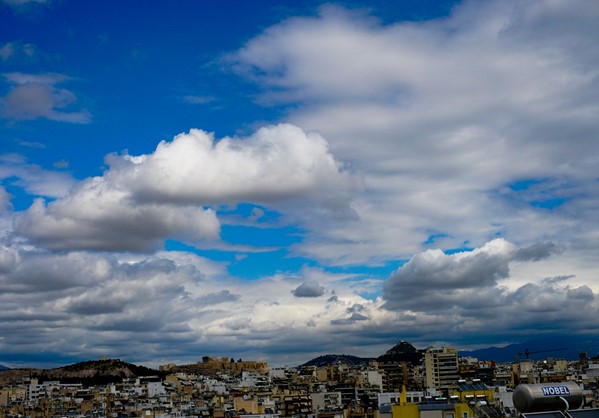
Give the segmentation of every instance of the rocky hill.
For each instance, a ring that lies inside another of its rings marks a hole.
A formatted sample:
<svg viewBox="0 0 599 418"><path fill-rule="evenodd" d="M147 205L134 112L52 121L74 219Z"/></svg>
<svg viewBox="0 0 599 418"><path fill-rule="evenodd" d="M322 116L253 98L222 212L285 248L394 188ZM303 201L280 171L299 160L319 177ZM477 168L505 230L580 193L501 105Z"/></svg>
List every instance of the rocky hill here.
<svg viewBox="0 0 599 418"><path fill-rule="evenodd" d="M412 364L416 365L420 363L423 356L422 352L409 343L405 341L401 341L390 349L384 354L378 357L377 360L380 363L391 363L408 362Z"/></svg>
<svg viewBox="0 0 599 418"><path fill-rule="evenodd" d="M33 369L29 368L25 369L10 369L0 370L0 385L12 382L14 382L29 378L34 375L41 373L44 370L40 369Z"/></svg>
<svg viewBox="0 0 599 418"><path fill-rule="evenodd" d="M43 369L13 369L0 371L0 381L12 381L30 378L37 378L41 382L51 380L58 380L64 383L82 383L88 385L98 385L119 382L124 378L131 378L143 376L160 376L162 372L141 366L139 366L116 359L87 361L63 367L45 370Z"/></svg>
<svg viewBox="0 0 599 418"><path fill-rule="evenodd" d="M370 361L375 360L380 363L388 363L409 362L416 365L420 363L423 356L422 351L417 349L409 343L404 341L401 341L384 354L376 358L363 358L350 355L329 354L320 356L309 361L301 366L314 366L321 367L334 364L346 364L352 366L357 366L366 364Z"/></svg>
<svg viewBox="0 0 599 418"><path fill-rule="evenodd" d="M366 364L373 359L371 358L363 358L355 356L342 354L331 354L327 355L323 355L313 359L302 365L303 366L314 366L321 367L330 365L335 364L346 364L352 366L358 366Z"/></svg>

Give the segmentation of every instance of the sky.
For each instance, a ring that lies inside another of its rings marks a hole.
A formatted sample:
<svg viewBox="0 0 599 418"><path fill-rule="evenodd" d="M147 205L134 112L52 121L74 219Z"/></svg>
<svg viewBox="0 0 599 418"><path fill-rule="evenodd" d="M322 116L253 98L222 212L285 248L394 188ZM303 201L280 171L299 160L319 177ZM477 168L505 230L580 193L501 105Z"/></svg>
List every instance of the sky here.
<svg viewBox="0 0 599 418"><path fill-rule="evenodd" d="M69 0L0 0L0 364L10 367L53 367L106 356L153 367L167 363L190 364L209 354L264 361L272 365L296 365L326 353L379 356L402 339L419 348L448 345L469 349L514 343L549 334L594 335L599 329L599 216L599 3L593 0L345 1L204 0L100 2Z"/></svg>

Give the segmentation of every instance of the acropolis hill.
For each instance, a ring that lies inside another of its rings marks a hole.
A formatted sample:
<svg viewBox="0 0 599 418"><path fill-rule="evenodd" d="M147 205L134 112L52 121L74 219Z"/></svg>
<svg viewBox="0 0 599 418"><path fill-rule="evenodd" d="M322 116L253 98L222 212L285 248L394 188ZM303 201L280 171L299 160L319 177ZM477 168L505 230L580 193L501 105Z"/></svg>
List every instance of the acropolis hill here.
<svg viewBox="0 0 599 418"><path fill-rule="evenodd" d="M220 372L228 372L236 375L244 371L249 371L259 373L268 373L268 366L267 362L235 360L226 356L203 356L202 361L195 364L181 365L177 365L173 363L162 365L158 368L161 372L172 373L194 373L206 376L213 376Z"/></svg>

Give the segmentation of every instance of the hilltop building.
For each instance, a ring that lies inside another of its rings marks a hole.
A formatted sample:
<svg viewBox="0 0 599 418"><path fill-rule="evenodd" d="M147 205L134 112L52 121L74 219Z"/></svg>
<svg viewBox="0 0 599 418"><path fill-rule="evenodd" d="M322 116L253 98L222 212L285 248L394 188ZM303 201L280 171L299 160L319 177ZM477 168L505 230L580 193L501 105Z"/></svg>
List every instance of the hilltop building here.
<svg viewBox="0 0 599 418"><path fill-rule="evenodd" d="M203 356L202 361L195 364L183 365L178 366L173 363L160 366L160 371L172 373L182 372L185 373L198 373L204 375L213 376L219 373L225 372L236 376L240 375L245 371L261 373L268 373L268 364L265 362L236 360L225 356Z"/></svg>

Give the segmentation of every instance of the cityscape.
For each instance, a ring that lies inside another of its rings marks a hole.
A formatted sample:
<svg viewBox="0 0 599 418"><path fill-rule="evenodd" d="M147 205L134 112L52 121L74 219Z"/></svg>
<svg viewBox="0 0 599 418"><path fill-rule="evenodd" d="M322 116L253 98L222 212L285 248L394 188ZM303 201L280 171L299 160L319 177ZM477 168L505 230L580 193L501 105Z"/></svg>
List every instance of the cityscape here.
<svg viewBox="0 0 599 418"><path fill-rule="evenodd" d="M173 417L218 418L420 418L428 417L501 418L518 416L513 394L519 386L546 384L546 391L572 398L571 391L581 391L574 409L596 408L599 384L599 358L580 353L577 361L569 361L526 349L508 363L459 356L455 347L430 347L419 350L406 341L401 341L377 359L362 359L352 356L322 356L297 367L271 367L267 362L208 356L193 364L179 365L173 363L162 365L156 370L129 364L117 359L105 359L79 363L52 370L18 369L0 372L0 418L50 418L54 417L121 418L169 418Z"/></svg>

